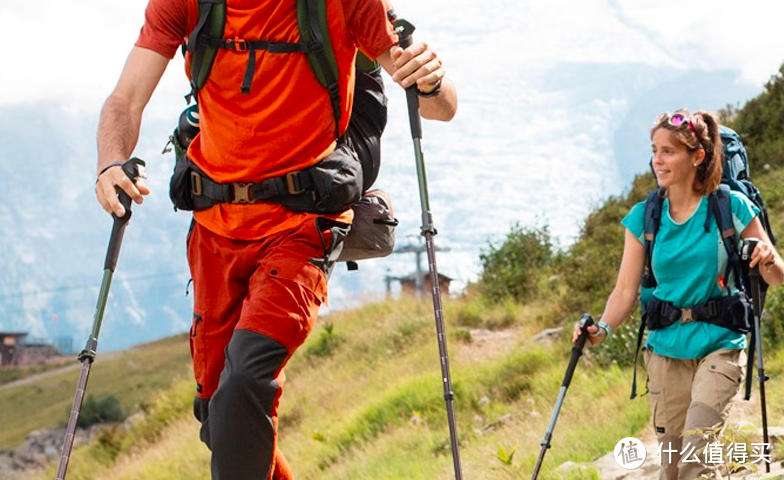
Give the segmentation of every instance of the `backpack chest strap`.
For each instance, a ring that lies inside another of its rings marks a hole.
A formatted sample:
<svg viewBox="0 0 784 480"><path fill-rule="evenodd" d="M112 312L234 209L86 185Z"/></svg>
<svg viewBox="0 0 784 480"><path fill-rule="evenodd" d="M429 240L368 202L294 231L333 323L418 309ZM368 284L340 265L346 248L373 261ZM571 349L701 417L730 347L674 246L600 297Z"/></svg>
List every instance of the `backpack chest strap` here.
<svg viewBox="0 0 784 480"><path fill-rule="evenodd" d="M266 40L250 40L238 38L215 38L204 35L200 38L200 42L207 47L215 49L223 49L238 52L247 52L248 60L242 83L241 90L243 94L250 94L251 89L256 67L256 50L263 50L274 54L305 53L310 51L309 47L302 43L270 41Z"/></svg>

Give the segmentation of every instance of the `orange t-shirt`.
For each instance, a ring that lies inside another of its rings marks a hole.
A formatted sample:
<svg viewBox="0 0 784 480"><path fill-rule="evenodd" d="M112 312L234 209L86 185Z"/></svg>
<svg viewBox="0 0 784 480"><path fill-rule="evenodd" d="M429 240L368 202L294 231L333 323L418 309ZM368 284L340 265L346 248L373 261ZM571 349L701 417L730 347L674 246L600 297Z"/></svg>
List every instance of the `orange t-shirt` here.
<svg viewBox="0 0 784 480"><path fill-rule="evenodd" d="M327 91L316 79L303 53L274 54L261 50L256 52L256 67L250 94L242 94L240 89L249 57L248 53L219 49L206 85L199 91L200 133L189 146L188 156L216 182L256 182L311 166L331 152L335 145L334 116ZM353 98L353 61L358 48L373 59L388 50L397 40L386 14L390 7L385 0L327 0L328 21L332 46L340 72L341 116L340 132L348 125ZM307 213L295 213L278 204L259 202L245 205L222 204L194 213L196 221L215 233L232 238L246 240L258 239L292 227L315 216ZM296 43L300 40L296 16L296 0L267 1L251 0L227 0L227 19L223 37ZM145 23L136 44L171 58L196 24L197 0L150 0L146 10Z"/></svg>

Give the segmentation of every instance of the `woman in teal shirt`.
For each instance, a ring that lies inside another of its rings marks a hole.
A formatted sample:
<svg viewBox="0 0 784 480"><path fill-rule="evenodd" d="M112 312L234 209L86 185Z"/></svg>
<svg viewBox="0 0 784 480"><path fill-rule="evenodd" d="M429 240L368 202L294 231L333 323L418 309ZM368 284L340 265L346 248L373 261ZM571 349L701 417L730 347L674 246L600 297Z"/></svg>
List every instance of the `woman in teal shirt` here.
<svg viewBox="0 0 784 480"><path fill-rule="evenodd" d="M659 229L654 241L651 265L657 284L652 296L674 308L686 312L711 300L738 292L733 278L725 279L727 255L715 221L710 222L710 231L706 232L705 221L708 211L708 195L718 188L722 176L723 150L717 121L711 113L680 110L672 114L666 113L658 117L651 131L653 159L652 164L658 185L666 190ZM662 480L689 480L706 473L721 479L717 464L707 462L702 450L708 442L695 432L723 425L743 379L746 335L720 325L698 321L677 321L667 326L650 332L644 352L652 419L660 447ZM633 207L622 223L626 227L623 257L614 289L608 299L600 322L588 328L591 344L601 343L630 315L639 293L640 281L646 261L645 241L643 236L645 201ZM750 267L759 267L763 279L770 285L780 285L784 279L784 263L761 225L756 207L742 195L731 193L731 203L734 227L742 238L760 239L751 256ZM575 325L575 340L579 334L579 326Z"/></svg>

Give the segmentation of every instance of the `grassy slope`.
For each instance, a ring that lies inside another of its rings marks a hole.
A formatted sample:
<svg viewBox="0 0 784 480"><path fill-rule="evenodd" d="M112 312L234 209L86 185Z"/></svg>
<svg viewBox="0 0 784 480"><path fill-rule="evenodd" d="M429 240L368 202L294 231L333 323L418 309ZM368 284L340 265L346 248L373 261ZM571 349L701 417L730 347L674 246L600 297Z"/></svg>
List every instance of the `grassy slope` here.
<svg viewBox="0 0 784 480"><path fill-rule="evenodd" d="M332 333L327 335L324 321L289 367L281 415L281 445L300 479L344 480L369 479L453 479L452 464L431 306L428 302L382 302L356 311L331 314ZM468 306L464 300L446 302L449 344L464 476L477 480L528 478L540 449L540 442L548 424L569 355L569 342L564 334L551 346L522 345L524 340L540 330L543 306L518 307L518 312L487 310L487 316L516 314L516 321L508 329L492 332L486 339L469 342L455 340L460 327L451 322ZM202 479L208 470L209 453L198 440L198 426L189 413L190 381L181 381L158 399L148 402L148 417L128 433L112 430L90 446L75 450L68 475L70 480L103 478L107 480ZM620 438L637 433L647 424L648 412L647 401L627 401L630 371L612 368L600 370L594 366L589 352L582 359L563 406L540 479L557 478L548 471L566 460L587 461L608 452ZM307 352L322 351L325 337L331 337L332 355L319 357ZM504 462L497 457L502 452L515 452L511 462ZM187 351L185 338L170 346ZM52 478L52 471L40 478ZM582 478L596 478L592 472Z"/></svg>
<svg viewBox="0 0 784 480"><path fill-rule="evenodd" d="M109 394L115 394L125 410L135 410L156 391L171 386L173 376L185 378L189 373L190 358L186 335L162 340L119 353L103 353L99 351L90 373L87 394L101 398ZM44 376L38 380L0 389L0 448L17 446L22 443L26 434L37 429L64 426L73 401L80 372L78 362L74 359L77 368L70 368L65 371Z"/></svg>

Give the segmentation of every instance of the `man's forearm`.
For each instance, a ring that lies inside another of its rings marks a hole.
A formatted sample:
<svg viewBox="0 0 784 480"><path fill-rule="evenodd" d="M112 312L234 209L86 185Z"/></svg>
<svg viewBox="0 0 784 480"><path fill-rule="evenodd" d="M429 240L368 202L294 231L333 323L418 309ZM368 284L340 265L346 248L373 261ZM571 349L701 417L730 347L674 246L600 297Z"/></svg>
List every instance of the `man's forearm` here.
<svg viewBox="0 0 784 480"><path fill-rule="evenodd" d="M122 162L131 156L138 139L141 121L141 111L135 112L124 102L111 95L106 101L102 109L99 122L97 137L98 160L97 173L113 163Z"/></svg>
<svg viewBox="0 0 784 480"><path fill-rule="evenodd" d="M456 90L452 83L448 78L444 77L441 83L439 94L429 97L420 97L420 112L423 118L433 120L450 121L454 116L457 110L457 103L458 105Z"/></svg>

